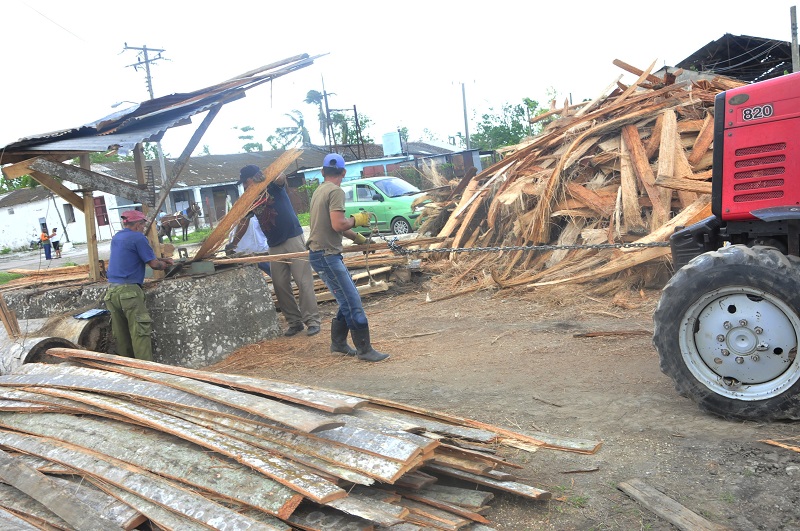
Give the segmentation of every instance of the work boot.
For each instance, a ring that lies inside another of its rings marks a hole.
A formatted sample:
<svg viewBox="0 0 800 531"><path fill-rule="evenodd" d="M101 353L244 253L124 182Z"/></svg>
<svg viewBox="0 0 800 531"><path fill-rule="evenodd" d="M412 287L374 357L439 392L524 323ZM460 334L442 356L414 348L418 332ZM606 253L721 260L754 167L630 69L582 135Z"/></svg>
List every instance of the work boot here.
<svg viewBox="0 0 800 531"><path fill-rule="evenodd" d="M291 325L284 333L284 336L290 337L295 335L302 331L304 329L304 325L301 323Z"/></svg>
<svg viewBox="0 0 800 531"><path fill-rule="evenodd" d="M378 362L387 359L390 355L374 350L371 345L369 328L357 330L351 330L351 335L357 350L357 356L359 360L374 362Z"/></svg>
<svg viewBox="0 0 800 531"><path fill-rule="evenodd" d="M349 329L345 321L334 318L331 323L331 345L330 350L331 352L350 356L356 356L356 350L347 343L347 338Z"/></svg>

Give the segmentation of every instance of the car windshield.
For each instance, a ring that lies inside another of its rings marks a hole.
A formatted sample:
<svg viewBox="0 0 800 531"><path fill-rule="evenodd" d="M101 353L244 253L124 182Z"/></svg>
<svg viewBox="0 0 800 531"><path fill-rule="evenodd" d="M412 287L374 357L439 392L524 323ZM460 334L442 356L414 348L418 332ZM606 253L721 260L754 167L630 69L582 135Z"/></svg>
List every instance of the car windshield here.
<svg viewBox="0 0 800 531"><path fill-rule="evenodd" d="M418 188L401 179L392 177L394 178L383 179L373 182L381 191L389 197L398 197L406 195L411 195L421 192Z"/></svg>

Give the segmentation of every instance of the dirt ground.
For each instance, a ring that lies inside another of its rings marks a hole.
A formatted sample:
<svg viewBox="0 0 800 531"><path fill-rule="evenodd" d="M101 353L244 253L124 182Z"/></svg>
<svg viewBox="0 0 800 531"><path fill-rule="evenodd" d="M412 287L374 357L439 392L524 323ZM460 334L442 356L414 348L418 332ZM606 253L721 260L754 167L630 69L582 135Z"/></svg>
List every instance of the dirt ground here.
<svg viewBox="0 0 800 531"><path fill-rule="evenodd" d="M356 392L475 419L521 432L545 432L552 435L602 441L602 447L594 456L544 449L532 453L504 450L504 455L525 467L517 472L524 482L552 492L556 500L536 502L498 493L487 516L497 530L666 530L675 528L617 489L619 483L636 477L717 525L739 530L800 529L800 454L760 442L764 439L800 438L798 423L732 422L709 416L675 392L671 380L660 372L657 354L651 343L652 315L660 291L631 292L621 304L583 295L580 286L559 295L535 293L508 295L484 292L433 303L425 302L431 286L422 279L365 300L375 348L391 354L391 359L375 365L329 354L327 327L318 335L277 339L241 349L213 369L263 376L320 387ZM574 334L600 331L635 332L629 335L579 338ZM335 303L323 303L320 308L326 322L335 314Z"/></svg>

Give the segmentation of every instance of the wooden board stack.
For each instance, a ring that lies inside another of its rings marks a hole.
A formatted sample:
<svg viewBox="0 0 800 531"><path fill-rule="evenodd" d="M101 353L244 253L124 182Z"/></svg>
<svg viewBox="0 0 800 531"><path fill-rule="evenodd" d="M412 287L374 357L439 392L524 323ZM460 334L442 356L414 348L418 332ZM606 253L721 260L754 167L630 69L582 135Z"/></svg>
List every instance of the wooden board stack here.
<svg viewBox="0 0 800 531"><path fill-rule="evenodd" d="M188 369L76 349L50 349L47 353L67 360L58 364L27 364L14 374L0 375L0 525L25 529L133 529L148 521L162 529L369 530L463 529L490 530L487 514L493 491L503 491L534 500L549 500L552 494L519 481L512 472L520 467L495 454L498 445L530 450L549 448L592 454L601 447L598 442L556 439L543 434L527 435L465 419L378 399L305 387L278 381ZM454 479L464 486L441 485L440 478Z"/></svg>
<svg viewBox="0 0 800 531"><path fill-rule="evenodd" d="M704 76L678 81L680 72L655 76L650 73L654 65L643 71L616 60L615 64L639 77L627 87L617 80L592 101L553 110L530 121L551 120L538 135L519 145L504 149L504 159L476 175L453 200L430 206L450 214L436 236L448 239L435 247L455 248L547 245L618 244L666 242L677 226L688 225L710 215L710 204L714 98L719 92L744 84L731 78ZM643 264L669 259L669 247L627 248L617 249L508 250L503 252L450 253L450 265L442 267L442 279L449 277L466 293L484 287L533 288L570 282L581 283L625 273Z"/></svg>

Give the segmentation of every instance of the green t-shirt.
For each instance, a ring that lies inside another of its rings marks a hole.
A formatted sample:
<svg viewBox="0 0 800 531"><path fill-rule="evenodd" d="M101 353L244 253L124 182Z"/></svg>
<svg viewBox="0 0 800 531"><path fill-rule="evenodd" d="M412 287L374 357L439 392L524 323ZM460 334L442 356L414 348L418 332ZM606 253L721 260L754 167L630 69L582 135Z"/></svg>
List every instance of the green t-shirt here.
<svg viewBox="0 0 800 531"><path fill-rule="evenodd" d="M343 250L342 239L342 234L333 229L330 219L330 213L334 211L345 211L345 195L343 190L337 185L328 181L324 181L313 193L309 207L310 221L310 229L307 244L308 249L312 251L325 251L325 254L341 254Z"/></svg>

